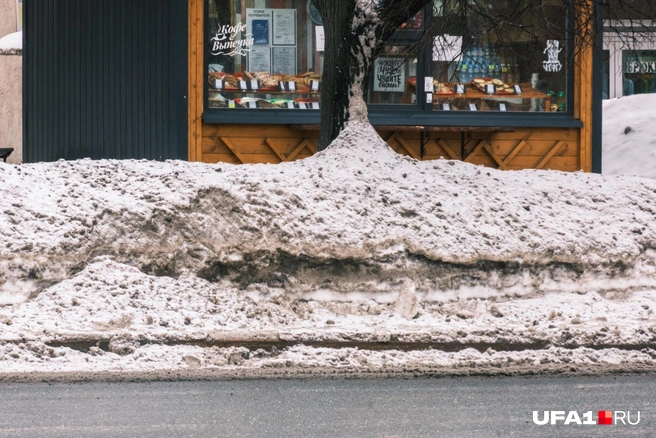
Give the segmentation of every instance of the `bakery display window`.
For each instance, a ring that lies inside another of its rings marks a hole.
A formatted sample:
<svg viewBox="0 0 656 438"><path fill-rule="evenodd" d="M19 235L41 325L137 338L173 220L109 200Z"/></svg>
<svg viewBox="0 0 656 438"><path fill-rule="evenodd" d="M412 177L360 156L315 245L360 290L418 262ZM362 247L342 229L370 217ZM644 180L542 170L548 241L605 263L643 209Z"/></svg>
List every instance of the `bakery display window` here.
<svg viewBox="0 0 656 438"><path fill-rule="evenodd" d="M323 53L323 28L320 16L309 0L207 0L206 6L207 28L206 42L207 102L205 107L224 109L246 108L253 109L301 109L320 110L321 72Z"/></svg>
<svg viewBox="0 0 656 438"><path fill-rule="evenodd" d="M375 59L366 92L372 114L394 111L402 106L405 112L445 111L458 112L533 112L570 113L568 106L572 99L572 51L568 10L563 0L547 0L537 3L530 0L484 0L465 4L452 0L435 0L399 28ZM322 18L310 0L206 0L205 69L207 80L205 88L205 108L209 110L252 109L292 109L319 110L324 53L324 35ZM626 79L635 82L634 74Z"/></svg>
<svg viewBox="0 0 656 438"><path fill-rule="evenodd" d="M424 82L428 103L438 110L455 111L485 111L562 112L567 110L568 57L567 12L562 0L546 0L537 4L529 0L512 1L492 0L474 3L464 10L454 2L440 1L441 8L434 8L433 24L445 32L435 38L431 58L431 65Z"/></svg>

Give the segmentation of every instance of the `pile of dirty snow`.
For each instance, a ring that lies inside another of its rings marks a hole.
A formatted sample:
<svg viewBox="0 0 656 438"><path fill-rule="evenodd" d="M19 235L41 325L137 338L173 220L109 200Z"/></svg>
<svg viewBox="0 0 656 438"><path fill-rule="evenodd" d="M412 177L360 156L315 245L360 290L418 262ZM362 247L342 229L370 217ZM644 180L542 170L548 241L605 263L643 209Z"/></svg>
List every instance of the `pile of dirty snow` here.
<svg viewBox="0 0 656 438"><path fill-rule="evenodd" d="M504 172L455 161L417 161L394 153L368 125L351 124L328 149L305 160L275 165L243 165L140 161L86 160L16 165L0 163L0 238L0 357L5 371L136 371L186 368L231 370L239 367L264 368L280 363L321 367L341 364L340 349L323 354L323 345L364 350L371 341L393 352L394 362L382 361L380 352L345 353L350 367L406 367L422 361L437 361L447 367L460 359L474 366L498 367L507 361L524 366L594 362L605 356L608 363L656 366L656 181L630 177L539 171ZM411 347L445 349L436 353L401 353ZM233 350L241 341L252 346L238 354ZM613 354L589 352L591 346Z"/></svg>

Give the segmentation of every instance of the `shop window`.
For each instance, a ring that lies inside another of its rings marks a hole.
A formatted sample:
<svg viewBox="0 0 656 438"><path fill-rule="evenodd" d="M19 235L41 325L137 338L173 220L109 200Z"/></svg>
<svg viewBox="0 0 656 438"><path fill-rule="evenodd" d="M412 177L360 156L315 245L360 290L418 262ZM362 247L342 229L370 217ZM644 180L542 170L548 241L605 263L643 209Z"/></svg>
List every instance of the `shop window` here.
<svg viewBox="0 0 656 438"><path fill-rule="evenodd" d="M656 51L650 50L624 50L622 53L623 77L623 95L656 93Z"/></svg>
<svg viewBox="0 0 656 438"><path fill-rule="evenodd" d="M207 91L207 107L212 108L284 108L319 109L323 52L323 29L320 16L309 0L207 0L207 19L206 60L208 84Z"/></svg>
<svg viewBox="0 0 656 438"><path fill-rule="evenodd" d="M470 3L465 8L461 2L435 1L432 27L440 30L435 37L431 63L424 86L433 90L427 96L427 103L431 103L435 109L454 111L566 111L568 72L567 16L562 0L546 0L539 2L528 0L513 1L491 0Z"/></svg>
<svg viewBox="0 0 656 438"><path fill-rule="evenodd" d="M388 42L375 61L366 97L374 112L390 111L385 105L402 105L408 111L512 112L566 112L572 96L568 96L573 75L570 66L572 44L568 35L568 15L563 0L532 1L484 0L466 2L451 0L435 0L402 26ZM278 108L320 110L321 75L323 64L323 32L322 19L309 0L206 0L206 109L250 108L254 109Z"/></svg>

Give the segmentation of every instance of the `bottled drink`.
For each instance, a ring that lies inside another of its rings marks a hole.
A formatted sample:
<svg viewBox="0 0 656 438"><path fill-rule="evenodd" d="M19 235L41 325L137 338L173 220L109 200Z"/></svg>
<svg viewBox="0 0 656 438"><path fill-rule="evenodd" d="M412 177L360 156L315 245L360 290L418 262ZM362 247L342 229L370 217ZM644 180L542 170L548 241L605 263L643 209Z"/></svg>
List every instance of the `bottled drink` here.
<svg viewBox="0 0 656 438"><path fill-rule="evenodd" d="M493 78L497 79L501 79L502 76L501 71L501 65L499 57L496 54L493 59L494 61L494 73Z"/></svg>
<svg viewBox="0 0 656 438"><path fill-rule="evenodd" d="M460 81L461 83L465 83L470 81L469 76L470 78L468 59L467 55L463 55L462 61L461 61L459 66L460 74Z"/></svg>
<svg viewBox="0 0 656 438"><path fill-rule="evenodd" d="M478 56L474 56L473 62L472 73L474 77L477 77L482 75L482 61L481 57L477 55Z"/></svg>
<svg viewBox="0 0 656 438"><path fill-rule="evenodd" d="M500 65L501 73L501 77L500 79L505 83L509 83L508 72L508 67L506 63L505 62Z"/></svg>
<svg viewBox="0 0 656 438"><path fill-rule="evenodd" d="M519 62L517 56L514 56L513 59L512 69L509 73L512 75L513 81L518 83L521 81L519 67Z"/></svg>

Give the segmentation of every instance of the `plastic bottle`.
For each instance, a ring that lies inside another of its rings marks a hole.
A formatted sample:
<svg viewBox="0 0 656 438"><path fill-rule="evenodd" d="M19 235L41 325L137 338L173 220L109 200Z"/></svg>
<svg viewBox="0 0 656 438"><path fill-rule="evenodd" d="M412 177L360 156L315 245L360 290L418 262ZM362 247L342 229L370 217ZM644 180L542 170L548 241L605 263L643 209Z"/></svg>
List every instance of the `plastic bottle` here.
<svg viewBox="0 0 656 438"><path fill-rule="evenodd" d="M507 61L504 57L504 59L500 65L501 72L501 76L500 79L505 83L510 83L511 81L510 77L509 76L509 71Z"/></svg>
<svg viewBox="0 0 656 438"><path fill-rule="evenodd" d="M510 73L512 74L512 78L513 82L517 82L517 83L521 82L519 67L519 62L517 56L514 56L513 59L512 70Z"/></svg>
<svg viewBox="0 0 656 438"><path fill-rule="evenodd" d="M462 59L459 66L460 76L460 83L465 83L470 82L469 61L469 57L465 54Z"/></svg>
<svg viewBox="0 0 656 438"><path fill-rule="evenodd" d="M483 62L484 70L484 75L488 77L493 77L494 71L494 65L492 57L492 52L491 52L489 44L485 44L484 49Z"/></svg>
<svg viewBox="0 0 656 438"><path fill-rule="evenodd" d="M497 79L501 79L502 77L502 73L501 64L499 56L495 54L493 58L494 68L494 74L493 78Z"/></svg>
<svg viewBox="0 0 656 438"><path fill-rule="evenodd" d="M481 76L481 58L478 54L477 55L478 51L477 49L474 53L476 54L473 56L472 69L471 67L472 78L477 78L475 77Z"/></svg>

